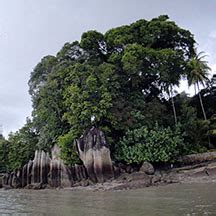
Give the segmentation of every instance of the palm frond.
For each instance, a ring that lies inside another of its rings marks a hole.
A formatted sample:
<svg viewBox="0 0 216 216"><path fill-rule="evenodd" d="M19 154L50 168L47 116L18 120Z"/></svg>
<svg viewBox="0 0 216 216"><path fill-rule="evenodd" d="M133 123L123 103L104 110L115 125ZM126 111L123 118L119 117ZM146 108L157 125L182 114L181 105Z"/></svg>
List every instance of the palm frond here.
<svg viewBox="0 0 216 216"><path fill-rule="evenodd" d="M209 72L211 69L208 65L208 62L205 60L204 60L207 56L208 55L204 55L204 52L200 52L193 57L191 59L189 62L190 73L189 73L187 78L188 80L188 84L189 86L194 85L198 83L203 84L201 85L205 86L205 84L208 80Z"/></svg>

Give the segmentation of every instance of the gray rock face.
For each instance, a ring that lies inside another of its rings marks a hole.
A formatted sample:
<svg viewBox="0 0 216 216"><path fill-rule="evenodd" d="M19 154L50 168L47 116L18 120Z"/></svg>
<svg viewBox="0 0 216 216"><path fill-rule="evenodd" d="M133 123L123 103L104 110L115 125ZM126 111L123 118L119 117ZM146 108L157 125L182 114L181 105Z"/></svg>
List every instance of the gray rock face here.
<svg viewBox="0 0 216 216"><path fill-rule="evenodd" d="M85 167L87 171L87 173L90 179L94 182L102 182L106 181L106 180L114 177L114 175L112 163L110 156L110 151L105 139L103 132L93 127L87 133L83 135L80 139L76 140L76 143L80 159L82 160Z"/></svg>
<svg viewBox="0 0 216 216"><path fill-rule="evenodd" d="M85 182L85 180L89 179L94 182L103 182L107 179L114 178L112 162L110 156L110 151L106 142L104 134L100 131L95 128L93 128L76 141L79 155L84 165L66 166L60 158L60 150L58 146L54 146L52 150L52 155L50 158L49 154L43 151L39 150L35 151L34 161L31 160L20 169L14 172L7 174L3 177L3 185L8 186L15 188L21 187L32 188L44 188L44 185L48 185L52 187L70 187L77 184L77 182Z"/></svg>
<svg viewBox="0 0 216 216"><path fill-rule="evenodd" d="M48 154L43 151L37 151L36 150L35 155L33 162L31 161L30 160L26 167L30 168L27 170L28 176L27 178L30 180L29 178L31 177L31 184L39 183L46 184L48 183L48 177L47 173L49 173L50 169L50 159ZM26 166L25 164L24 168ZM30 177L29 175L30 173ZM29 181L28 183L30 183Z"/></svg>
<svg viewBox="0 0 216 216"><path fill-rule="evenodd" d="M3 184L3 176L0 175L0 188L2 188Z"/></svg>
<svg viewBox="0 0 216 216"><path fill-rule="evenodd" d="M145 163L144 161L139 171L142 172L143 172L149 175L153 175L155 171L153 165L150 163L145 161Z"/></svg>
<svg viewBox="0 0 216 216"><path fill-rule="evenodd" d="M86 171L84 165L77 165L73 167L67 166L62 161L59 156L60 150L56 145L52 150L52 158L49 157L49 154L42 151L36 151L33 162L32 159L20 169L14 172L4 175L3 180L3 186L9 186L13 188L24 187L28 188L39 189L44 188L44 185L48 185L52 187L71 187L76 182L87 179Z"/></svg>

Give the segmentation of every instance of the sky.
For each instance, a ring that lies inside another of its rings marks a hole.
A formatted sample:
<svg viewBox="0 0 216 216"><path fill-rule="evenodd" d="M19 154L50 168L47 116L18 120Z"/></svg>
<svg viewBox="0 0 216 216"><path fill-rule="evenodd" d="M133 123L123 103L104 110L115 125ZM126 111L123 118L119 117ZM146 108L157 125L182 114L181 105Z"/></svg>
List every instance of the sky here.
<svg viewBox="0 0 216 216"><path fill-rule="evenodd" d="M28 82L31 72L43 56L50 55L55 55L66 42L71 42L76 40L80 40L82 33L88 30L96 30L103 33L111 28L131 23L140 19L145 19L149 20L162 14L166 14L181 27L189 30L193 33L198 44L198 50L203 51L209 55L207 59L212 69L212 73L216 73L216 15L215 11L216 5L216 0L209 0L205 1L201 0L138 0L0 0L0 125L2 125L3 135L5 136L12 131L14 132L23 126L27 117L32 115L31 99L28 93ZM184 83L181 88L189 89Z"/></svg>

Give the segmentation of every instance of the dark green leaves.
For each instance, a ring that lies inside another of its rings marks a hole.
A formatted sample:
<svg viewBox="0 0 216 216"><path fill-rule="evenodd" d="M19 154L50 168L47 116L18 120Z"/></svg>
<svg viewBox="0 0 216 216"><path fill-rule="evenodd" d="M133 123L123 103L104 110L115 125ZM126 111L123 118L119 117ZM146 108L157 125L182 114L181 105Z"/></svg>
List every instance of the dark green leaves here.
<svg viewBox="0 0 216 216"><path fill-rule="evenodd" d="M179 133L179 130L173 131L169 128L160 128L157 124L154 128L150 130L145 127L141 127L137 129L128 130L126 134L120 141L116 149L116 159L130 164L132 163L139 164L144 161L157 162L165 162L169 161L174 160L178 153L178 146L180 146L183 141Z"/></svg>

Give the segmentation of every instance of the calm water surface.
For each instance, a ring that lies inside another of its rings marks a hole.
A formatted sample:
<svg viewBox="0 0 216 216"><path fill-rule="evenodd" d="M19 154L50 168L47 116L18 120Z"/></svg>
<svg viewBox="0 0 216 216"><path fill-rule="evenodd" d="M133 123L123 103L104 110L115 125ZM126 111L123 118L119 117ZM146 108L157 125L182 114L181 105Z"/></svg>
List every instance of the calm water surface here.
<svg viewBox="0 0 216 216"><path fill-rule="evenodd" d="M163 215L167 216L184 215L188 216L193 215L216 215L216 183L206 184L176 184L158 187L140 189L136 190L122 191L96 192L86 191L56 190L43 190L39 191L27 190L0 190L0 216L9 215L33 215L37 216L42 215L53 215L94 216L150 216Z"/></svg>

